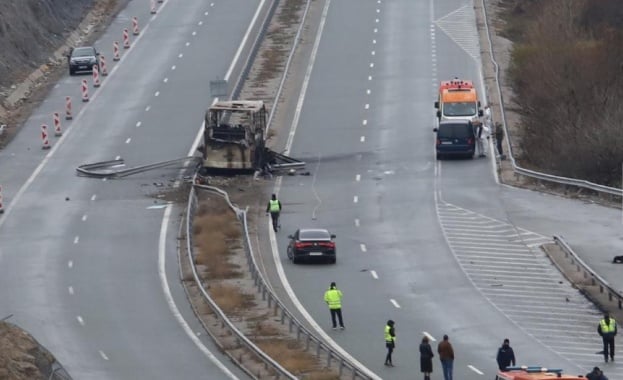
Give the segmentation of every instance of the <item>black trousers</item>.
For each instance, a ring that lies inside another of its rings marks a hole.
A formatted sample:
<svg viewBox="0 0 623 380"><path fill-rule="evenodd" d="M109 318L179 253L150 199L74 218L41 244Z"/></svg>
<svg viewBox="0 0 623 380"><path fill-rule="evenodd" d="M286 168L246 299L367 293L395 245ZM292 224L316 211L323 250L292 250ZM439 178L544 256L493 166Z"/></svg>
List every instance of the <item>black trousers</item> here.
<svg viewBox="0 0 623 380"><path fill-rule="evenodd" d="M388 364L392 364L392 354L395 347L395 344L392 342L386 342L387 354L385 359L385 363Z"/></svg>
<svg viewBox="0 0 623 380"><path fill-rule="evenodd" d="M333 328L335 328L337 327L336 320L336 316L339 321L339 323L340 327L344 327L342 316L341 308L337 309L330 309L331 316Z"/></svg>
<svg viewBox="0 0 623 380"><path fill-rule="evenodd" d="M603 347L604 357L605 361L607 361L609 356L612 359L614 359L615 341L614 336L610 337L604 337L602 338L603 342Z"/></svg>

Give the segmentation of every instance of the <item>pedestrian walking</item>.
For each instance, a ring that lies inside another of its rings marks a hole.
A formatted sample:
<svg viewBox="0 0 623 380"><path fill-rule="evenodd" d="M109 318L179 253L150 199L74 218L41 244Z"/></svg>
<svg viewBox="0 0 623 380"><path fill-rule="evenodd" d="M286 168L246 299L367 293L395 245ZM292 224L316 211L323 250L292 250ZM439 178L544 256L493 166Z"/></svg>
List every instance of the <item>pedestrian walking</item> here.
<svg viewBox="0 0 623 380"><path fill-rule="evenodd" d="M430 380L430 375L433 371L432 359L434 356L431 346L430 346L428 337L424 336L421 343L419 347L420 355L420 364L421 372L424 373L424 380Z"/></svg>
<svg viewBox="0 0 623 380"><path fill-rule="evenodd" d="M339 325L341 329L345 328L344 326L341 308L341 302L343 295L341 291L336 287L336 282L331 282L330 287L324 294L324 299L328 306L331 314L332 326L333 330L337 329L336 317L339 321Z"/></svg>
<svg viewBox="0 0 623 380"><path fill-rule="evenodd" d="M452 372L453 374L454 351L449 339L448 335L444 335L442 341L438 345L438 352L440 360L442 365L444 380L453 380Z"/></svg>
<svg viewBox="0 0 623 380"><path fill-rule="evenodd" d="M617 325L615 320L606 312L603 319L599 322L598 329L598 334L602 337L603 345L603 349L604 359L607 364L608 358L609 356L611 361L614 361L615 341L615 337L617 333Z"/></svg>
<svg viewBox="0 0 623 380"><path fill-rule="evenodd" d="M586 376L587 380L608 380L608 379L603 373L600 369L599 367L594 367L593 371L587 374Z"/></svg>
<svg viewBox="0 0 623 380"><path fill-rule="evenodd" d="M384 365L386 366L393 367L392 356L393 351L395 348L396 335L395 330L395 322L392 320L388 320L385 327L384 332L384 336L387 352Z"/></svg>
<svg viewBox="0 0 623 380"><path fill-rule="evenodd" d="M516 362L514 352L510 344L509 339L504 339L503 344L498 350L497 356L496 361L497 359L498 366L500 371L505 371L508 366L515 366Z"/></svg>
<svg viewBox="0 0 623 380"><path fill-rule="evenodd" d="M280 227L279 218L282 207L281 202L277 199L276 194L272 194L271 198L268 202L266 209L266 213L270 213L273 229L276 233Z"/></svg>

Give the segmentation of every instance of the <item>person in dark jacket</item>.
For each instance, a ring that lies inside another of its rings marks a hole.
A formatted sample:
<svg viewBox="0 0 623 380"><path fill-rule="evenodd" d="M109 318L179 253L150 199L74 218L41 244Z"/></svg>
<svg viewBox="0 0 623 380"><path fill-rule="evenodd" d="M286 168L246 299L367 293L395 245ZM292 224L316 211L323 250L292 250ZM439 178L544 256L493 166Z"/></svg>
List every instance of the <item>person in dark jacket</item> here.
<svg viewBox="0 0 623 380"><path fill-rule="evenodd" d="M440 361L441 361L444 378L444 380L453 380L453 363L455 358L453 348L449 340L448 334L443 336L443 341L438 344L438 352Z"/></svg>
<svg viewBox="0 0 623 380"><path fill-rule="evenodd" d="M430 346L428 337L424 336L421 343L419 347L420 355L420 362L421 372L424 373L424 380L430 380L430 375L433 371L432 359L434 356L431 346Z"/></svg>
<svg viewBox="0 0 623 380"><path fill-rule="evenodd" d="M395 327L394 329L395 324L393 320L388 320L384 330L384 336L387 352L384 365L387 366L393 367L392 358L392 354L395 347L395 342L396 338L395 331Z"/></svg>
<svg viewBox="0 0 623 380"><path fill-rule="evenodd" d="M587 380L608 380L608 379L603 373L600 369L599 367L594 367L593 371L587 374L586 376Z"/></svg>
<svg viewBox="0 0 623 380"><path fill-rule="evenodd" d="M511 365L515 366L516 361L513 349L510 345L509 339L504 339L503 344L498 350L497 356L497 360L498 366L500 371L505 371L507 367Z"/></svg>

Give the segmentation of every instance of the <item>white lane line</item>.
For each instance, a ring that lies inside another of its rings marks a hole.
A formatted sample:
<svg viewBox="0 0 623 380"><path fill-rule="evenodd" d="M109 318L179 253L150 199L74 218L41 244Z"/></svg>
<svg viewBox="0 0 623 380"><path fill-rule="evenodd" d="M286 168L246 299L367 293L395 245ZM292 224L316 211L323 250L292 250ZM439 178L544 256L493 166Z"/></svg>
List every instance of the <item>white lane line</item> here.
<svg viewBox="0 0 623 380"><path fill-rule="evenodd" d="M366 92L367 95L370 95L371 94L371 90L369 89L367 89Z"/></svg>
<svg viewBox="0 0 623 380"><path fill-rule="evenodd" d="M204 11L204 15L207 16L210 14L206 11L205 13Z"/></svg>
<svg viewBox="0 0 623 380"><path fill-rule="evenodd" d="M174 70L172 71L176 70L176 65L173 65L171 68L171 70Z"/></svg>
<svg viewBox="0 0 623 380"><path fill-rule="evenodd" d="M79 236L75 236L74 241L73 239L73 244L78 244L79 240Z"/></svg>
<svg viewBox="0 0 623 380"><path fill-rule="evenodd" d="M212 3L211 2L210 7L214 7L214 3Z"/></svg>
<svg viewBox="0 0 623 380"><path fill-rule="evenodd" d="M375 19L375 23L379 23L381 21L378 19L379 18Z"/></svg>
<svg viewBox="0 0 623 380"><path fill-rule="evenodd" d="M74 295L74 290L72 286L69 286L68 289L68 291L70 295Z"/></svg>
<svg viewBox="0 0 623 380"><path fill-rule="evenodd" d="M141 127L142 123L143 122L139 121L136 123L136 127L138 128Z"/></svg>
<svg viewBox="0 0 623 380"><path fill-rule="evenodd" d="M68 262L68 268L71 268L69 269L73 268L73 262L74 261L70 260Z"/></svg>
<svg viewBox="0 0 623 380"><path fill-rule="evenodd" d="M361 143L365 142L365 136L361 136L360 138L360 142L363 142Z"/></svg>
<svg viewBox="0 0 623 380"><path fill-rule="evenodd" d="M378 33L378 29L376 28L374 28L373 32L376 33Z"/></svg>
<svg viewBox="0 0 623 380"><path fill-rule="evenodd" d="M90 199L92 200L90 201L95 201L97 197L97 195L95 194L93 195L92 195Z"/></svg>
<svg viewBox="0 0 623 380"><path fill-rule="evenodd" d="M481 375L485 374L472 365L468 365L467 367L473 371L480 375Z"/></svg>
<svg viewBox="0 0 623 380"><path fill-rule="evenodd" d="M99 353L102 358L107 361L109 360L109 359L105 353L101 350L99 350Z"/></svg>
<svg viewBox="0 0 623 380"><path fill-rule="evenodd" d="M87 220L88 219L88 215L86 214L85 213L82 217L82 220L83 222Z"/></svg>
<svg viewBox="0 0 623 380"><path fill-rule="evenodd" d="M390 299L390 301L396 308L400 308L400 306L396 300L394 299Z"/></svg>
<svg viewBox="0 0 623 380"><path fill-rule="evenodd" d="M145 112L148 112L151 108L152 107L148 105L147 107L146 105Z"/></svg>
<svg viewBox="0 0 623 380"><path fill-rule="evenodd" d="M160 94L159 90L158 92L157 90L154 95L154 96L158 97Z"/></svg>
<svg viewBox="0 0 623 380"><path fill-rule="evenodd" d="M378 279L378 276L375 270L371 270L370 272L371 274L374 279Z"/></svg>
<svg viewBox="0 0 623 380"><path fill-rule="evenodd" d="M355 226L358 227L360 226L360 221L359 219L355 219Z"/></svg>
<svg viewBox="0 0 623 380"><path fill-rule="evenodd" d="M131 138L129 138L124 142L127 144L129 144L131 142Z"/></svg>
<svg viewBox="0 0 623 380"><path fill-rule="evenodd" d="M423 335L427 337L430 341L435 342L436 340L432 335L425 331L423 331Z"/></svg>
<svg viewBox="0 0 623 380"><path fill-rule="evenodd" d="M197 32L196 34L196 31L193 31L192 34L192 36L196 36Z"/></svg>
<svg viewBox="0 0 623 380"><path fill-rule="evenodd" d="M158 251L158 273L161 285L166 301L171 312L188 336L193 342L211 362L217 366L228 378L238 380L238 378L224 365L213 354L200 340L195 334L187 323L176 305L170 290L166 274L166 240L168 227L172 210L172 206L167 204L163 217L160 231Z"/></svg>
<svg viewBox="0 0 623 380"><path fill-rule="evenodd" d="M356 194L353 198L353 203L358 203L358 197Z"/></svg>
<svg viewBox="0 0 623 380"><path fill-rule="evenodd" d="M364 107L364 109L368 110L370 107L370 105L369 104L365 104Z"/></svg>
<svg viewBox="0 0 623 380"><path fill-rule="evenodd" d="M371 55L374 56L376 55L374 54L376 54L374 50L372 52L371 50Z"/></svg>
<svg viewBox="0 0 623 380"><path fill-rule="evenodd" d="M106 182L107 180L107 178L105 177L101 179L103 180L101 181Z"/></svg>
<svg viewBox="0 0 623 380"><path fill-rule="evenodd" d="M367 248L365 244L360 244L360 248L362 252L367 252Z"/></svg>
<svg viewBox="0 0 623 380"><path fill-rule="evenodd" d="M182 58L183 57L183 53L180 53L178 56L178 58Z"/></svg>
<svg viewBox="0 0 623 380"><path fill-rule="evenodd" d="M359 174L357 174L355 178L355 179L358 183L361 179L361 175Z"/></svg>
<svg viewBox="0 0 623 380"><path fill-rule="evenodd" d="M377 42L376 39L373 39L372 42L374 44L378 43Z"/></svg>
<svg viewBox="0 0 623 380"><path fill-rule="evenodd" d="M164 83L167 83L168 82L168 78L165 77L163 80Z"/></svg>
<svg viewBox="0 0 623 380"><path fill-rule="evenodd" d="M79 314L76 318L80 325L84 326L85 324L84 320Z"/></svg>
<svg viewBox="0 0 623 380"><path fill-rule="evenodd" d="M115 157L115 160L120 160L121 156L120 157L119 155Z"/></svg>
<svg viewBox="0 0 623 380"><path fill-rule="evenodd" d="M368 76L368 81L371 81L372 80L372 76Z"/></svg>
<svg viewBox="0 0 623 380"><path fill-rule="evenodd" d="M367 125L367 121L365 118L362 122L362 125L365 126Z"/></svg>
<svg viewBox="0 0 623 380"><path fill-rule="evenodd" d="M203 25L203 21L199 21L198 24L199 26Z"/></svg>
<svg viewBox="0 0 623 380"><path fill-rule="evenodd" d="M190 46L190 42L186 42L185 45L186 47Z"/></svg>
<svg viewBox="0 0 623 380"><path fill-rule="evenodd" d="M373 68L374 67L374 63L372 61L369 65L370 68Z"/></svg>

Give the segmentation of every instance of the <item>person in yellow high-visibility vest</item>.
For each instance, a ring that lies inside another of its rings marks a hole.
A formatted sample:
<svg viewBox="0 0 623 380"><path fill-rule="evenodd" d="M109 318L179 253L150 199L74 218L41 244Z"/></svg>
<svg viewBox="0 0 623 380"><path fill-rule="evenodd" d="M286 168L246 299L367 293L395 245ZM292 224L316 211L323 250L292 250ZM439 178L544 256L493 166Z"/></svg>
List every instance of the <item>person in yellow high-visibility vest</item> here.
<svg viewBox="0 0 623 380"><path fill-rule="evenodd" d="M275 194L273 194L267 205L266 213L270 213L272 221L273 228L276 233L280 227L279 222L279 217L282 207L281 203L277 198Z"/></svg>
<svg viewBox="0 0 623 380"><path fill-rule="evenodd" d="M392 356L393 351L395 348L396 335L395 332L395 322L392 320L388 320L386 325L384 329L384 336L387 352L384 365L387 366L393 367Z"/></svg>
<svg viewBox="0 0 623 380"><path fill-rule="evenodd" d="M603 319L599 322L598 329L598 334L602 337L603 343L603 349L604 359L607 364L608 358L609 356L611 361L614 361L615 340L615 336L617 333L617 325L615 320L606 312Z"/></svg>
<svg viewBox="0 0 623 380"><path fill-rule="evenodd" d="M341 306L341 302L343 295L341 291L336 287L336 282L331 282L330 287L324 294L324 299L328 306L329 307L332 321L332 326L333 330L337 329L336 316L339 321L340 329L345 329L342 317Z"/></svg>

